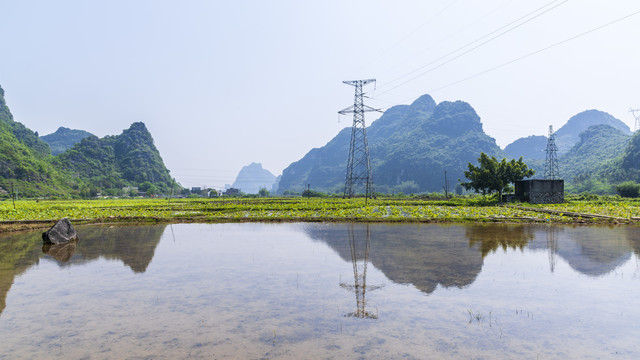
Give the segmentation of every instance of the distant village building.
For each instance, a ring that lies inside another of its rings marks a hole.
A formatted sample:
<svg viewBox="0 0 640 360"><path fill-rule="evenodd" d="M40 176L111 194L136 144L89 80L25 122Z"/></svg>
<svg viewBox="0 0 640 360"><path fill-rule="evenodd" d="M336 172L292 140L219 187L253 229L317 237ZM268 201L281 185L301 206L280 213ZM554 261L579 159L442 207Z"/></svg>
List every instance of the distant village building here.
<svg viewBox="0 0 640 360"><path fill-rule="evenodd" d="M196 194L200 194L202 189L200 188L202 187L192 187L191 189L191 193Z"/></svg>
<svg viewBox="0 0 640 360"><path fill-rule="evenodd" d="M531 179L533 180L524 180L515 182L515 196L518 200L535 204L547 204L564 203L564 180Z"/></svg>
<svg viewBox="0 0 640 360"><path fill-rule="evenodd" d="M240 193L240 189L234 188L228 188L224 193L225 196L239 196L241 192Z"/></svg>
<svg viewBox="0 0 640 360"><path fill-rule="evenodd" d="M123 187L122 190L124 195L127 196L143 196L146 194L145 193L139 190L138 187L134 187L132 186L130 187Z"/></svg>

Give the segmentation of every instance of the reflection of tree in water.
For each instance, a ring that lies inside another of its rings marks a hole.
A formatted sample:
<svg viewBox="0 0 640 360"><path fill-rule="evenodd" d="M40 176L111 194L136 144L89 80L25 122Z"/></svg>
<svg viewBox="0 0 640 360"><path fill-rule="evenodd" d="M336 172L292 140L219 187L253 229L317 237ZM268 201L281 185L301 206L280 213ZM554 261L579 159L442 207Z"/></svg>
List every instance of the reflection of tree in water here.
<svg viewBox="0 0 640 360"><path fill-rule="evenodd" d="M534 233L532 227L528 225L496 224L474 224L466 227L466 235L469 241L469 246L472 247L478 245L480 249L483 258L491 252L495 252L499 248L506 250L509 248L522 250L534 237Z"/></svg>
<svg viewBox="0 0 640 360"><path fill-rule="evenodd" d="M368 223L365 234L359 233L357 237L353 224L349 228L349 244L351 252L351 259L353 267L354 277L354 283L353 285L342 282L340 286L355 292L356 300L356 311L352 312L346 315L351 317L377 319L378 315L370 312L366 310L366 295L367 291L372 291L381 287L376 285L370 286L367 285L367 266L369 261L370 239L370 231Z"/></svg>

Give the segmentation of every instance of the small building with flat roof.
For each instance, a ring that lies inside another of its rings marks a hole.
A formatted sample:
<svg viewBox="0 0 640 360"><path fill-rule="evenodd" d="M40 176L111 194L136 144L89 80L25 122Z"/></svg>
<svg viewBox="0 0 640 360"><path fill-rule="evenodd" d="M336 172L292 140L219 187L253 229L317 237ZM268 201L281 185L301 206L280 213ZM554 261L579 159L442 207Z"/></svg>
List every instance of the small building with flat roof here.
<svg viewBox="0 0 640 360"><path fill-rule="evenodd" d="M535 204L547 204L564 203L564 180L530 179L532 180L523 180L515 182L515 196L518 200Z"/></svg>

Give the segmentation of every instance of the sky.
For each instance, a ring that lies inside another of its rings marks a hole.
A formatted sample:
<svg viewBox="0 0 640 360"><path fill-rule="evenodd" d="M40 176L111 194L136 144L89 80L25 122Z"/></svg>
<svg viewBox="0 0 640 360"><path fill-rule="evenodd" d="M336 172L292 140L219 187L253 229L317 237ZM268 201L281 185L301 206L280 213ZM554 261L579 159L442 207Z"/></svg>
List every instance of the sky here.
<svg viewBox="0 0 640 360"><path fill-rule="evenodd" d="M354 88L343 80L376 79L376 83L365 86L365 104L382 110L398 104L409 104L423 94L430 94L436 102L461 100L469 103L481 118L484 130L502 147L521 137L547 134L549 125L559 129L573 115L590 108L608 112L634 129L636 124L629 108L640 108L640 3L636 0L408 0L398 1L366 0L239 0L235 1L201 0L18 1L0 0L0 82L15 120L44 136L61 126L88 131L98 136L117 135L136 121L145 122L168 169L181 185L221 188L232 183L242 167L256 161L276 175L314 148L323 146L353 120L337 112L353 104ZM379 117L380 113L366 113L367 125Z"/></svg>

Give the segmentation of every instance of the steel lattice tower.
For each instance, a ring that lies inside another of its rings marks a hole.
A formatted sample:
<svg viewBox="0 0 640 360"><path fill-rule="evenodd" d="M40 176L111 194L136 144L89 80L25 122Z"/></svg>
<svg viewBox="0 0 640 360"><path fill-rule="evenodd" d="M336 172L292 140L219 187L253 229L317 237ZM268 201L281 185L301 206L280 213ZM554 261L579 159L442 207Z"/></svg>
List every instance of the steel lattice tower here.
<svg viewBox="0 0 640 360"><path fill-rule="evenodd" d="M364 187L364 192L367 199L373 195L373 179L368 146L364 113L370 111L377 111L377 110L363 104L363 86L376 81L375 79L362 80L343 81L346 85L351 85L355 87L355 92L354 105L340 111L339 114L343 114L353 113L353 121L349 154L347 167L344 193L344 197L352 197L356 195L359 188Z"/></svg>
<svg viewBox="0 0 640 360"><path fill-rule="evenodd" d="M546 158L544 174L544 178L553 180L555 179L559 179L559 171L557 157L557 148L555 142L555 134L553 130L552 126L549 126L549 135L546 150Z"/></svg>
<svg viewBox="0 0 640 360"><path fill-rule="evenodd" d="M640 127L640 109L635 109L631 108L630 111L634 117L635 119L635 127L634 131L638 131L638 130Z"/></svg>

